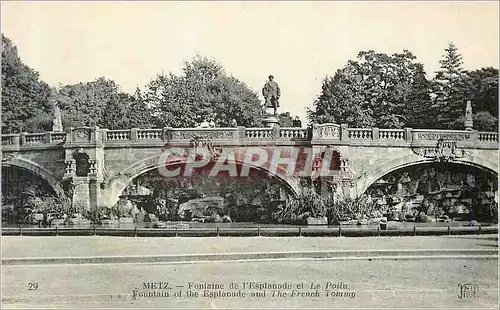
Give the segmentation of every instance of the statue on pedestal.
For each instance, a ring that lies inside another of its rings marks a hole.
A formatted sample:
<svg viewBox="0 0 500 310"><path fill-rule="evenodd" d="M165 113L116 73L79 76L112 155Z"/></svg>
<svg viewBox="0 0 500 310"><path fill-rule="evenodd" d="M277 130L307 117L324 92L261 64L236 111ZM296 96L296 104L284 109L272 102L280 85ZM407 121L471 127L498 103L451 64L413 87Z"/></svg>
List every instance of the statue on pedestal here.
<svg viewBox="0 0 500 310"><path fill-rule="evenodd" d="M62 132L63 130L62 122L61 113L60 109L57 104L57 92L56 90L52 90L51 95L51 100L54 107L54 115L52 131L55 132Z"/></svg>
<svg viewBox="0 0 500 310"><path fill-rule="evenodd" d="M57 106L55 106L54 111L54 117L52 131L57 132L62 132L63 130L62 126L61 113L60 108Z"/></svg>
<svg viewBox="0 0 500 310"><path fill-rule="evenodd" d="M262 90L262 93L265 99L265 109L272 108L274 109L274 115L277 115L277 109L279 106L279 101L280 95L281 95L279 86L274 80L274 79L273 75L269 75L269 79L265 84Z"/></svg>
<svg viewBox="0 0 500 310"><path fill-rule="evenodd" d="M465 130L470 131L472 130L473 126L473 119L471 102L470 100L466 102L465 120L464 124L465 126Z"/></svg>

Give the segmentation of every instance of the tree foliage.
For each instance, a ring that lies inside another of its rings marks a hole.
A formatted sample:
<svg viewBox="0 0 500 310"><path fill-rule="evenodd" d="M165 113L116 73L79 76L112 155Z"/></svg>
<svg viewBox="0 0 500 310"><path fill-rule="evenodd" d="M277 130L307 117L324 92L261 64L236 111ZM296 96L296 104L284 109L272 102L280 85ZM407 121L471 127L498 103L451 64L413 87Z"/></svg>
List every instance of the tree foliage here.
<svg viewBox="0 0 500 310"><path fill-rule="evenodd" d="M19 57L17 48L11 41L2 34L2 71L1 75L2 97L2 133L11 133L23 131L29 131L34 132L39 131L50 130L52 124L52 120L50 116L52 108L50 101L51 89L47 84L39 80L39 75L40 74L23 63Z"/></svg>
<svg viewBox="0 0 500 310"><path fill-rule="evenodd" d="M137 89L133 95L121 91L114 81L102 77L90 82L63 86L57 91L39 79L39 74L22 62L11 40L2 35L2 134L22 131L35 132L51 130L54 104L58 104L62 111L63 127L95 126L111 129L166 127L194 127L206 120L213 120L217 127L233 126L233 119L240 126L261 126L262 108L257 93L248 88L246 84L225 73L222 65L213 60L198 56L185 64L181 75L160 74L142 90ZM449 43L434 79L428 81L424 68L410 51L389 55L372 51L361 51L355 60L350 61L332 76L326 76L322 83L322 89L312 110L308 110L308 117L311 122L345 123L352 127L423 128L464 129L465 102L472 100L474 117L474 129L488 131L498 131L498 69L490 67L467 71L462 68L462 57L454 43ZM280 126L293 127L293 119L289 112L280 113Z"/></svg>
<svg viewBox="0 0 500 310"><path fill-rule="evenodd" d="M360 52L356 61L349 61L345 67L337 71L333 78L327 76L323 81L322 92L314 104L314 110L309 111L309 118L316 122L324 122L345 123L353 127L391 127L400 128L406 125L409 120L408 107L411 99L418 99L422 105L428 104L422 90L426 88L425 75L422 64L415 62L416 57L410 52L406 50L399 54L388 55L371 50Z"/></svg>
<svg viewBox="0 0 500 310"><path fill-rule="evenodd" d="M454 44L451 42L445 50L445 55L440 61L441 69L436 72L436 76L432 81L432 92L434 97L431 111L435 122L434 127L450 129L463 129L464 123L457 121L465 114L465 107L466 103L469 98L468 94L469 80L466 72L462 67L462 56Z"/></svg>
<svg viewBox="0 0 500 310"><path fill-rule="evenodd" d="M338 70L333 77L328 76L323 80L321 92L314 104L313 109L308 110L308 118L313 122L324 123L328 122L345 123L352 127L372 127L399 128L403 127L420 128L463 129L466 101L471 100L473 104L474 120L474 130L498 130L498 69L489 67L466 72L462 67L462 57L454 44L450 42L440 63L442 68L436 72L435 78L428 80L423 66L411 52L404 50L403 53L388 55L371 51L363 51L358 54L357 60L348 62L346 66Z"/></svg>
<svg viewBox="0 0 500 310"><path fill-rule="evenodd" d="M474 128L481 131L498 131L498 105L499 99L498 76L499 72L497 68L488 67L470 71L467 72L469 82L468 84L469 88L467 97L473 102L474 120Z"/></svg>
<svg viewBox="0 0 500 310"><path fill-rule="evenodd" d="M430 93L431 85L430 81L426 77L426 73L422 64L416 64L414 74L412 80L412 90L409 95L407 106L405 110L406 116L406 120L405 127L416 128L433 128L433 118L429 113L431 105L431 98Z"/></svg>
<svg viewBox="0 0 500 310"><path fill-rule="evenodd" d="M291 112L283 112L285 113L281 113L278 115L279 121L279 123L281 127L293 127L293 122L294 120L290 113Z"/></svg>
<svg viewBox="0 0 500 310"><path fill-rule="evenodd" d="M192 127L196 126L208 118L213 118L217 127L231 127L233 118L240 126L256 126L260 125L261 106L257 94L251 90L242 82L233 77L226 75L221 65L212 60L200 56L189 62L185 62L182 75L178 76L171 73L167 75L161 74L154 80L148 84L144 93L144 100L152 110L157 126L162 127Z"/></svg>
<svg viewBox="0 0 500 310"><path fill-rule="evenodd" d="M139 90L134 96L121 92L115 82L102 77L94 81L63 86L59 91L58 106L61 108L64 127L96 126L109 129L126 129L136 127L146 128L151 127L151 117L148 109L143 100Z"/></svg>

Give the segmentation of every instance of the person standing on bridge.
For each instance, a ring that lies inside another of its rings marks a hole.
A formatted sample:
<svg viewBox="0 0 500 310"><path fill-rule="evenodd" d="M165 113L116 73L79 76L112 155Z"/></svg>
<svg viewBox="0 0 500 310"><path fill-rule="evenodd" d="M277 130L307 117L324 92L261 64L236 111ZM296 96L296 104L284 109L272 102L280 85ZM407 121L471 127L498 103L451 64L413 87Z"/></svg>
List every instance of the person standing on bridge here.
<svg viewBox="0 0 500 310"><path fill-rule="evenodd" d="M301 128L302 126L301 120L300 120L299 116L296 116L292 123L293 128L294 127L298 127Z"/></svg>

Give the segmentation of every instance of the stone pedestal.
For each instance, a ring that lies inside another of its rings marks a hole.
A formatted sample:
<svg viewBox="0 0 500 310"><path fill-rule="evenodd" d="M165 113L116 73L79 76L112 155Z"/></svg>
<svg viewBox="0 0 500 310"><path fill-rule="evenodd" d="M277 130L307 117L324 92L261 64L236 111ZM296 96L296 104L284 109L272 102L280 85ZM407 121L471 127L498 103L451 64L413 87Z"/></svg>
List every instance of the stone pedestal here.
<svg viewBox="0 0 500 310"><path fill-rule="evenodd" d="M465 124L465 130L468 131L472 131L473 129L473 119L472 112L471 101L467 101L466 106L465 121L464 126Z"/></svg>
<svg viewBox="0 0 500 310"><path fill-rule="evenodd" d="M55 132L61 132L63 131L61 114L60 109L57 105L54 110L54 117L52 131Z"/></svg>
<svg viewBox="0 0 500 310"><path fill-rule="evenodd" d="M279 120L275 116L271 115L267 117L263 120L263 122L265 127L271 127L271 128L275 127L279 125Z"/></svg>
<svg viewBox="0 0 500 310"><path fill-rule="evenodd" d="M468 131L472 131L473 129L473 121L471 120L466 120L465 123L465 130Z"/></svg>

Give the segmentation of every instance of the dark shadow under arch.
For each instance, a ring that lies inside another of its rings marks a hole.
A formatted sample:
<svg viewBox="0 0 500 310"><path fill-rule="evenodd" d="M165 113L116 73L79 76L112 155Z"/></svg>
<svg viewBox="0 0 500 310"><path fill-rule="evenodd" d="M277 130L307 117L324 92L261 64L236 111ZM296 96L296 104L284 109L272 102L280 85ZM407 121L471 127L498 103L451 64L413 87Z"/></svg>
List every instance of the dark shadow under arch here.
<svg viewBox="0 0 500 310"><path fill-rule="evenodd" d="M14 167L19 169L24 170L34 175L42 180L48 184L53 192L57 197L61 197L64 193L60 182L51 174L46 170L37 164L25 159L21 158L13 158L6 162L2 163L2 168L7 167Z"/></svg>

